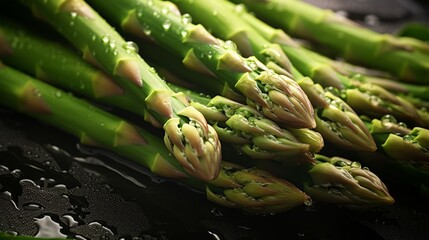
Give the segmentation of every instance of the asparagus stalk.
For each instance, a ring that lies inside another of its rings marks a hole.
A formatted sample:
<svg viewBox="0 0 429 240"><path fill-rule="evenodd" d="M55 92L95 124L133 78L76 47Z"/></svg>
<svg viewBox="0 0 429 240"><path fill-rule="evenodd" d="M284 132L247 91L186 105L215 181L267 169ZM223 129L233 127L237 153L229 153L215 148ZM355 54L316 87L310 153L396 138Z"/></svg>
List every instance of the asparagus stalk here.
<svg viewBox="0 0 429 240"><path fill-rule="evenodd" d="M129 111L141 116L147 121L158 128L163 126L143 107L133 97L130 93L125 91L119 86L115 82L112 78L103 71L88 63L82 60L75 51L57 41L53 41L32 32L20 25L7 19L0 19L0 26L0 56L5 63L21 70L42 80L89 98L120 108L124 108ZM61 63L62 67L58 67L58 63ZM34 57L29 58L29 54Z"/></svg>
<svg viewBox="0 0 429 240"><path fill-rule="evenodd" d="M179 15L175 8L171 9L172 3L149 0L105 1L91 0L90 3L101 13L125 31L144 38L149 38L183 59L183 64L192 69L215 77L216 81L227 82L230 87L246 98L247 103L262 111L265 116L276 122L282 122L292 127L303 128L312 128L315 124L312 107L306 95L293 80L284 75L276 74L254 57L244 58L227 42L222 41L212 36L203 26L192 24L189 15Z"/></svg>
<svg viewBox="0 0 429 240"><path fill-rule="evenodd" d="M84 58L97 65L110 74L120 87L131 94L141 105L146 107L153 117L158 120L165 130L164 140L167 147L181 163L190 174L205 180L214 179L218 173L221 160L221 147L216 132L206 121L201 113L187 103L182 94L174 93L148 64L140 57L133 45L126 41L100 16L87 4L82 0L50 0L46 1L42 0L32 1L22 0L21 2L32 10L34 15L48 22L71 43L82 52Z"/></svg>
<svg viewBox="0 0 429 240"><path fill-rule="evenodd" d="M87 144L108 149L117 153L148 168L154 173L163 177L176 179L192 186L200 186L205 192L209 200L227 207L239 208L249 212L264 213L271 213L285 211L302 204L308 197L303 192L286 180L277 178L270 174L253 168L248 169L231 163L223 162L219 175L214 180L207 182L189 175L179 163L167 150L159 136L131 124L84 101L2 64L0 68L0 92L3 98L1 104L5 106L25 114L63 130L79 138L82 144Z"/></svg>
<svg viewBox="0 0 429 240"><path fill-rule="evenodd" d="M210 31L222 39L231 40L236 43L239 51L243 56L247 57L254 56L265 63L268 66L273 65L282 69L279 73L291 76L290 75L291 67L291 63L278 44L269 42L262 36L253 29L248 27L236 14L232 14L221 5L227 4L227 2L221 1L208 1L198 0L190 2L191 1L178 1L172 0L171 2L177 5L182 13L186 13L191 15L193 20L196 20L197 22L210 29Z"/></svg>
<svg viewBox="0 0 429 240"><path fill-rule="evenodd" d="M315 200L339 204L351 208L368 208L393 204L394 200L389 193L387 188L383 182L372 172L367 168L363 168L359 162L354 162L341 157L328 157L320 154L316 154L317 163L309 170L310 180L304 183L304 191Z"/></svg>
<svg viewBox="0 0 429 240"><path fill-rule="evenodd" d="M276 29L257 18L241 8L235 7L235 12L239 15L254 28L269 40L280 44L285 52L291 59L294 65L299 71L307 76L313 77L316 82L324 87L328 87L331 89L337 89L338 95L342 97L354 110L360 114L370 115L374 117L381 117L386 114L390 114L395 116L399 119L428 127L429 121L425 116L420 114L420 110L402 98L390 92L381 85L374 82L366 78L350 78L342 74L333 65L332 61L326 57L301 47L292 40L285 32L280 29ZM339 80L340 85L336 84Z"/></svg>
<svg viewBox="0 0 429 240"><path fill-rule="evenodd" d="M266 118L253 108L234 101L221 96L216 96L212 98L206 96L176 85L170 84L171 88L184 93L190 98L191 105L198 109L214 127L218 133L222 142L227 142L239 146L240 151L255 159L271 159L289 163L290 164L295 161L312 161L312 153L319 152L324 145L323 140L319 133L307 129L294 129L288 130L279 126L274 122ZM305 139L295 137L293 133L307 135Z"/></svg>
<svg viewBox="0 0 429 240"><path fill-rule="evenodd" d="M231 0L236 3L243 3L258 16L273 25L278 26L298 36L312 40L324 45L342 55L342 57L353 62L390 72L401 80L411 82L422 84L427 84L429 80L429 67L427 63L429 60L429 48L427 44L419 41L415 41L411 42L406 39L395 37L389 34L380 34L362 27L355 23L328 10L318 8L307 3L300 1L264 0Z"/></svg>
<svg viewBox="0 0 429 240"><path fill-rule="evenodd" d="M368 154L362 152L358 153L359 158L373 169L386 176L398 182L415 188L427 196L427 190L429 186L429 157L428 148L429 130L421 127L408 128L404 123L397 121L392 115L387 115L379 120L376 119L370 120L363 117L376 142L379 147L379 151L375 152L373 156L377 157L380 161L368 161L369 158Z"/></svg>
<svg viewBox="0 0 429 240"><path fill-rule="evenodd" d="M9 24L4 26L0 22L0 32L2 36L2 45L6 49L10 49L9 53L3 56L3 60L8 64L54 85L95 100L100 100L117 107L132 111L137 109L136 103L130 94L119 92L123 95L113 94L98 94L97 90L103 92L110 93L111 86L118 88L114 82L99 70L82 60L76 53L65 47L26 31L22 27L16 26L11 29ZM284 160L291 161L292 156L299 156L309 158L310 152L320 151L323 145L323 140L317 133L313 133L307 129L306 134L314 136L306 138L312 140L311 145L300 141L289 131L281 128L272 121L265 118L257 111L247 106L220 96L211 99L200 95L187 89L169 85L175 92L182 92L193 99L191 105L201 112L217 132L221 140L240 146L242 151L255 158ZM61 67L57 66L58 61L62 63ZM137 111L139 115L144 111ZM32 57L28 58L29 53ZM98 84L97 88L93 87Z"/></svg>
<svg viewBox="0 0 429 240"><path fill-rule="evenodd" d="M298 184L300 184L307 194L310 195L313 201L317 201L346 206L352 208L366 208L393 204L394 201L384 184L375 174L366 168L362 168L360 164L340 157L329 158L320 154L317 154L309 160L297 166L305 170L293 171L297 165L291 164L291 157L279 162L287 168L285 172L283 166L278 174L282 176L286 176ZM203 108L201 110L209 121L221 119L226 116L218 114L212 114L213 108L207 108L217 104L215 100L223 97L216 97L209 100L205 95L199 94L182 88L179 90L191 97L191 104L197 104L196 108ZM310 144L310 150L313 154L319 152L321 140L314 132L308 129L289 129L293 135L302 134L306 139L301 141ZM157 68L162 76L171 76L168 70ZM176 71L179 66L172 64L167 65ZM210 114L212 118L205 114L207 110ZM258 165L261 161L253 164ZM228 111L230 116L232 111ZM227 103L232 102L228 99ZM263 161L265 164L269 161ZM374 157L370 158L375 161ZM220 134L221 139L223 134ZM293 175L298 177L291 177Z"/></svg>

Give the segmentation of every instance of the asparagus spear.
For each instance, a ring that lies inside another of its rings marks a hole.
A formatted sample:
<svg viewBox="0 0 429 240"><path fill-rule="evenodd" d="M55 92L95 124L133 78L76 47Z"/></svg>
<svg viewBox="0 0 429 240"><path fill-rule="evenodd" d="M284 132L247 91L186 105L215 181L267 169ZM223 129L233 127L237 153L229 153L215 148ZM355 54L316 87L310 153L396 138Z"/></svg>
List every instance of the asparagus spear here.
<svg viewBox="0 0 429 240"><path fill-rule="evenodd" d="M410 41L387 34L380 34L359 26L355 23L328 10L318 8L302 1L264 0L231 0L232 2L245 4L248 8L258 16L274 26L278 26L286 30L295 35L315 41L326 46L340 54L346 59L354 62L390 72L401 80L411 82L423 84L427 84L429 80L429 65L426 63L429 62L429 48L427 44L417 41L410 42Z"/></svg>
<svg viewBox="0 0 429 240"><path fill-rule="evenodd" d="M131 124L86 102L2 64L0 68L0 93L3 99L2 105L18 111L63 130L79 138L81 143L108 149L117 153L148 168L154 173L163 177L176 179L192 186L199 186L205 191L209 200L228 207L239 208L250 212L263 213L271 213L285 211L301 204L309 197L286 180L277 178L270 174L253 168L247 169L231 163L223 162L219 175L213 181L205 182L189 175L179 163L167 150L159 136Z"/></svg>
<svg viewBox="0 0 429 240"><path fill-rule="evenodd" d="M315 124L312 107L306 95L294 81L286 76L277 74L270 70L254 57L245 58L238 54L235 49L231 49L231 44L215 38L202 26L192 24L189 15L179 15L175 9L171 10L171 3L149 0L103 1L91 0L90 3L107 18L121 27L124 31L153 40L163 47L182 58L185 65L190 68L209 75L216 76L216 81L227 82L232 89L245 96L248 103L264 113L266 117L278 122L283 122L292 127L312 128Z"/></svg>
<svg viewBox="0 0 429 240"><path fill-rule="evenodd" d="M11 50L2 57L4 61L9 64L54 85L64 88L78 94L86 96L92 99L103 101L114 106L132 111L139 108L130 94L119 92L123 95L111 94L110 88L116 87L115 83L95 67L81 60L77 54L69 49L54 42L37 36L16 25L11 29L10 24L4 24L0 23L0 34L3 39L0 44L6 49ZM192 101L191 105L201 112L217 132L221 140L240 146L241 150L254 158L286 160L290 161L291 156L305 156L310 154L310 147L312 152L319 151L323 145L323 140L317 133L313 133L307 129L306 134L313 135L311 145L299 141L289 130L281 129L273 122L265 118L258 112L252 108L220 96L211 99L199 95L186 89L173 86L172 90L185 93L188 97L192 93L191 99L200 101ZM57 66L58 61L62 63L61 67ZM144 111L137 111L139 115ZM105 93L100 95L97 91ZM32 57L28 58L29 53ZM93 87L98 84L97 88Z"/></svg>
<svg viewBox="0 0 429 240"><path fill-rule="evenodd" d="M142 108L146 107L153 117L158 120L165 130L164 140L167 147L181 163L190 174L205 180L214 179L218 173L221 159L221 148L216 132L206 121L201 113L187 103L181 94L175 94L165 83L139 55L133 45L126 41L102 18L87 4L82 0L50 0L46 1L42 0L32 1L22 0L21 2L32 10L34 15L48 22L71 43L82 52L84 58L101 67L104 71L108 72L123 90L129 92L141 104Z"/></svg>
<svg viewBox="0 0 429 240"><path fill-rule="evenodd" d="M369 208L373 207L393 204L394 200L389 193L387 188L383 182L372 172L366 168L362 168L360 163L351 161L341 157L334 157L330 158L323 155L318 154L315 156L317 163L309 170L310 180L304 184L305 192L310 195L313 199L337 204L352 208Z"/></svg>
<svg viewBox="0 0 429 240"><path fill-rule="evenodd" d="M333 61L321 55L301 47L297 44L284 32L280 29L276 29L257 18L241 8L234 11L240 15L243 19L269 40L280 44L285 52L291 59L294 65L299 71L308 76L312 77L319 84L330 89L336 89L335 92L341 93L340 96L356 111L360 114L370 115L374 117L381 117L386 114L394 115L399 119L405 120L419 125L428 126L429 122L425 117L421 115L420 110L399 96L396 96L390 92L381 85L374 82L365 77L351 78L342 74L333 65ZM336 84L339 80L340 85ZM234 8L230 5L229 8Z"/></svg>
<svg viewBox="0 0 429 240"><path fill-rule="evenodd" d="M297 184L302 185L302 189L306 189L305 192L310 195L313 201L318 201L342 205L352 208L364 208L388 205L392 204L394 201L383 182L372 172L366 168L362 168L360 164L340 157L336 157L330 158L320 154L315 154L315 156L299 165L298 168L304 168L304 170L296 171L294 170L297 165L290 164L292 159L289 158L279 162L285 166L278 169L278 174L292 180ZM290 129L294 135L300 134L307 139L301 141L310 144L310 151L314 153L319 152L321 139L313 134L316 133L308 129ZM196 93L185 89L180 90L191 97L191 104L197 104L201 108L206 109L207 106L218 105L214 101L217 97L210 100L205 95ZM204 113L207 111L212 112L212 107L205 110L201 110L209 121L213 120L217 120L225 115L214 114L209 114L214 117L209 117ZM164 70L156 66L162 76L171 76L168 70ZM171 64L167 64L172 69L177 70L179 66ZM253 164L258 165L262 161L258 161ZM373 161L377 160L370 156ZM263 161L265 164L269 161ZM228 103L232 102L229 99ZM220 134L221 139L223 134ZM273 166L277 169L279 167ZM362 145L366 143L362 142Z"/></svg>
<svg viewBox="0 0 429 240"><path fill-rule="evenodd" d="M147 121L158 127L162 127L158 121L143 107L133 97L130 93L125 91L119 86L115 82L112 78L103 71L84 61L79 57L77 53L64 44L57 41L52 41L33 32L18 24L7 19L0 19L0 50L0 56L5 63L21 70L42 80L95 100L120 108L124 108L129 111L142 116ZM29 54L34 57L29 58ZM62 66L58 67L59 62Z"/></svg>
<svg viewBox="0 0 429 240"><path fill-rule="evenodd" d="M191 15L193 20L196 20L197 22L210 29L210 31L222 39L231 40L236 43L239 51L242 55L247 57L254 56L265 63L268 66L275 64L276 69L282 69L279 73L291 76L290 75L291 67L291 63L278 44L273 43L266 41L264 37L259 35L256 31L248 27L236 14L232 14L221 5L228 3L223 1L208 1L198 0L190 2L191 1L178 1L172 0L171 2L177 5L182 13L186 13Z"/></svg>
<svg viewBox="0 0 429 240"><path fill-rule="evenodd" d="M221 96L217 96L210 98L206 96L176 85L170 84L171 88L185 93L190 99L191 105L198 109L214 127L218 133L221 141L231 143L239 146L240 150L252 158L257 159L271 159L291 163L296 159L299 161L311 161L312 153L319 152L323 146L323 139L319 133L307 129L292 129L290 130L282 128L272 121L268 119L252 108ZM306 139L298 139L293 133L307 135Z"/></svg>

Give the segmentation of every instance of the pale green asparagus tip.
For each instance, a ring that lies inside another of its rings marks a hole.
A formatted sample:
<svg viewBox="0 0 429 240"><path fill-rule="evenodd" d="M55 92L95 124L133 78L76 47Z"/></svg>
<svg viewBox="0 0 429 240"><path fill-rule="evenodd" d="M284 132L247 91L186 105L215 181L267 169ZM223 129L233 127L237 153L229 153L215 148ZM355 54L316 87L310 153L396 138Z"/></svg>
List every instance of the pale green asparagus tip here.
<svg viewBox="0 0 429 240"><path fill-rule="evenodd" d="M181 164L190 175L202 180L207 181L211 180L217 177L222 159L221 154L221 144L215 129L207 123L205 118L198 110L191 106L190 106L177 113L182 118L171 118L165 123L164 128L166 133L164 139L165 144L169 150Z"/></svg>
<svg viewBox="0 0 429 240"><path fill-rule="evenodd" d="M208 199L220 205L232 208L238 208L251 213L276 213L286 211L298 206L309 200L308 196L288 181L276 177L267 172L253 168L247 169L233 163L223 162L221 171L218 178L211 182L206 189Z"/></svg>
<svg viewBox="0 0 429 240"><path fill-rule="evenodd" d="M309 172L311 179L311 183L306 183L303 190L314 200L327 202L341 205L352 208L369 208L390 205L394 203L394 199L389 193L387 188L383 182L376 175L366 168L362 168L360 164L340 157L334 157L330 158L322 155L316 155L317 163Z"/></svg>

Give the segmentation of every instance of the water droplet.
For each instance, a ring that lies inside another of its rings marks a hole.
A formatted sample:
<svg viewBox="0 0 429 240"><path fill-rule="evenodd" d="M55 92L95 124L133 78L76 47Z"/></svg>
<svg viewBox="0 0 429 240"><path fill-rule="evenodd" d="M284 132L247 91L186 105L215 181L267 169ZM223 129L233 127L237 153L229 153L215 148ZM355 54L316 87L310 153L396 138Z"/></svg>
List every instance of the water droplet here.
<svg viewBox="0 0 429 240"><path fill-rule="evenodd" d="M246 8L244 4L237 4L234 9L236 11L234 12L241 13L246 10Z"/></svg>
<svg viewBox="0 0 429 240"><path fill-rule="evenodd" d="M414 141L414 137L412 135L408 134L407 134L403 136L403 140L406 142L409 142L410 143Z"/></svg>
<svg viewBox="0 0 429 240"><path fill-rule="evenodd" d="M156 73L156 69L152 67L150 67L149 70L151 73Z"/></svg>
<svg viewBox="0 0 429 240"><path fill-rule="evenodd" d="M161 11L161 12L163 15L167 15L169 12L170 11L169 8L165 7L163 7Z"/></svg>
<svg viewBox="0 0 429 240"><path fill-rule="evenodd" d="M62 96L62 92L61 91L57 91L56 90L55 95L57 98L61 98Z"/></svg>
<svg viewBox="0 0 429 240"><path fill-rule="evenodd" d="M184 25L190 24L192 21L192 16L190 14L186 13L182 15L181 20Z"/></svg>
<svg viewBox="0 0 429 240"><path fill-rule="evenodd" d="M167 19L162 25L163 29L167 31L170 29L171 25L171 21Z"/></svg>
<svg viewBox="0 0 429 240"><path fill-rule="evenodd" d="M311 207L313 204L313 202L311 198L309 197L304 201L304 205L308 207Z"/></svg>
<svg viewBox="0 0 429 240"><path fill-rule="evenodd" d="M154 17L159 18L160 16L159 12L155 11L154 10L153 15Z"/></svg>
<svg viewBox="0 0 429 240"><path fill-rule="evenodd" d="M372 94L369 98L370 103L374 105L379 105L381 103L381 99L378 97L373 95Z"/></svg>
<svg viewBox="0 0 429 240"><path fill-rule="evenodd" d="M35 218L35 223L37 224L38 228L38 232L35 237L44 238L64 238L68 237L60 232L62 228L58 222L53 221L51 217L49 216L44 216L43 218L39 219L40 218Z"/></svg>
<svg viewBox="0 0 429 240"><path fill-rule="evenodd" d="M349 14L348 13L347 11L339 10L341 11L337 11L336 14L341 17L347 18Z"/></svg>
<svg viewBox="0 0 429 240"><path fill-rule="evenodd" d="M397 124L397 122L396 118L392 115L386 115L381 118L381 122L383 126L388 127L392 125L393 124Z"/></svg>
<svg viewBox="0 0 429 240"><path fill-rule="evenodd" d="M131 41L126 42L123 46L123 47L127 52L128 53L135 52L133 53L138 53L139 49L138 50L138 46L135 42Z"/></svg>
<svg viewBox="0 0 429 240"><path fill-rule="evenodd" d="M107 44L109 42L109 38L106 34L106 36L103 36L102 39L101 39L104 44Z"/></svg>
<svg viewBox="0 0 429 240"><path fill-rule="evenodd" d="M103 127L106 125L104 123L100 123L100 126Z"/></svg>
<svg viewBox="0 0 429 240"><path fill-rule="evenodd" d="M93 34L91 38L92 41L95 41L97 38L95 34Z"/></svg>
<svg viewBox="0 0 429 240"><path fill-rule="evenodd" d="M364 21L367 25L372 26L378 25L379 24L379 20L377 16L372 14L370 14L365 16Z"/></svg>
<svg viewBox="0 0 429 240"><path fill-rule="evenodd" d="M188 34L188 30L187 29L183 29L180 33L180 34L183 40L184 39L186 38Z"/></svg>
<svg viewBox="0 0 429 240"><path fill-rule="evenodd" d="M77 16L77 12L71 12L70 14L72 18L76 18Z"/></svg>
<svg viewBox="0 0 429 240"><path fill-rule="evenodd" d="M212 14L213 16L217 16L218 15L218 11L217 10L213 10Z"/></svg>
<svg viewBox="0 0 429 240"><path fill-rule="evenodd" d="M405 128L407 128L407 124L404 122L400 122L399 121L398 126Z"/></svg>
<svg viewBox="0 0 429 240"><path fill-rule="evenodd" d="M10 173L9 168L3 165L0 165L0 175L6 174Z"/></svg>
<svg viewBox="0 0 429 240"><path fill-rule="evenodd" d="M23 172L19 169L16 169L10 172L12 176L16 178L20 178L22 173Z"/></svg>
<svg viewBox="0 0 429 240"><path fill-rule="evenodd" d="M224 45L222 45L224 49L228 49L230 50L237 51L237 47L236 43L230 40L226 40L223 44Z"/></svg>
<svg viewBox="0 0 429 240"><path fill-rule="evenodd" d="M115 41L111 41L109 44L110 48L113 49L117 46L116 45Z"/></svg>
<svg viewBox="0 0 429 240"><path fill-rule="evenodd" d="M149 25L145 24L143 24L142 27L142 29L145 35L150 36L151 32L151 29Z"/></svg>
<svg viewBox="0 0 429 240"><path fill-rule="evenodd" d="M352 162L350 166L353 168L361 168L361 164L358 162L354 162L356 161Z"/></svg>
<svg viewBox="0 0 429 240"><path fill-rule="evenodd" d="M31 211L35 211L40 210L45 208L41 205L36 203L27 203L22 205L23 209Z"/></svg>
<svg viewBox="0 0 429 240"><path fill-rule="evenodd" d="M140 18L144 15L143 14L142 10L138 10L137 15L138 18Z"/></svg>
<svg viewBox="0 0 429 240"><path fill-rule="evenodd" d="M153 6L153 0L148 0L147 3L148 6Z"/></svg>

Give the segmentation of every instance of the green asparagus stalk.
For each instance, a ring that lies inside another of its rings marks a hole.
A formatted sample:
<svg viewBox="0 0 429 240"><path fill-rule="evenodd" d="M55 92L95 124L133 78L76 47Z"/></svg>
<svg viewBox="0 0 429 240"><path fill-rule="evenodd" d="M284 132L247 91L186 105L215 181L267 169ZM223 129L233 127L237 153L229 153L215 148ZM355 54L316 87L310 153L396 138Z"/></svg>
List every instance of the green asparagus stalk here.
<svg viewBox="0 0 429 240"><path fill-rule="evenodd" d="M274 122L266 118L256 110L250 107L221 96L216 96L212 98L206 96L206 95L195 92L176 85L170 84L171 88L184 93L190 98L191 105L200 111L212 125L216 130L222 142L227 142L238 146L240 151L255 159L268 159L291 163L295 161L302 162L312 161L312 153L319 152L322 148L324 144L323 139L320 134L308 129L294 129L288 130L279 126ZM294 134L304 134L308 137L305 139L295 137Z"/></svg>
<svg viewBox="0 0 429 240"><path fill-rule="evenodd" d="M387 34L380 34L360 26L356 23L351 21L328 10L318 8L302 1L290 0L292 1L274 0L231 0L232 2L245 4L248 8L258 16L274 26L280 27L297 36L317 42L341 54L344 59L374 68L390 72L395 76L404 81L422 84L427 84L429 80L429 54L429 46L425 43L418 41L411 42L406 39L400 38Z"/></svg>
<svg viewBox="0 0 429 240"><path fill-rule="evenodd" d="M143 107L133 97L130 93L125 91L115 83L113 79L103 71L84 61L79 57L77 53L64 44L57 41L53 41L32 32L20 25L7 19L0 19L0 52L0 58L7 64L47 82L89 98L120 108L124 108L129 111L141 116L147 121L158 128L163 126ZM34 57L29 58L29 54ZM59 62L62 66L58 67Z"/></svg>
<svg viewBox="0 0 429 240"><path fill-rule="evenodd" d="M356 78L358 75L353 78L343 75L334 66L333 61L321 55L301 47L292 40L285 32L280 29L276 29L262 21L258 19L242 8L235 7L235 9L232 4L231 8L260 33L272 42L279 43L284 51L291 59L296 69L305 75L313 78L316 82L324 87L328 87L338 92L341 91L340 95L354 110L360 114L370 115L374 117L380 117L386 114L394 115L398 118L410 122L424 126L428 126L429 122L419 111L421 111L402 98L390 92L381 85L375 84L375 81L371 81L367 78ZM396 83L397 85L404 83Z"/></svg>
<svg viewBox="0 0 429 240"><path fill-rule="evenodd" d="M394 200L389 193L387 188L377 175L376 175L367 168L362 167L360 163L351 161L341 157L328 157L318 154L315 156L317 163L309 170L310 180L304 184L305 192L315 200L339 204L351 208L368 208L393 204Z"/></svg>
<svg viewBox="0 0 429 240"><path fill-rule="evenodd" d="M287 177L303 187L306 193L310 195L313 201L317 201L346 206L352 208L366 208L393 204L394 201L384 184L373 172L366 168L362 168L360 164L343 158L337 157L330 158L316 153L315 157L299 165L299 168L303 168L306 170L296 172L292 170L281 171L285 168L280 168L279 174ZM205 110L208 106L217 105L214 101L217 97L209 99L204 95L193 92L185 89L179 89L191 98L191 104L196 104ZM296 135L298 131L307 138L312 137L307 141L303 140L304 143L310 144L310 151L314 153L319 152L321 146L319 138L310 130L302 131L306 129L292 129L291 133ZM279 162L288 169L297 167L295 165L290 165L291 159L289 158ZM214 113L212 118L205 114L206 111L201 110L209 121L220 119L225 116ZM177 65L168 64L172 69L177 70ZM157 68L161 75L167 71ZM212 107L206 110L212 113ZM291 175L300 175L294 179ZM253 164L260 165L260 161ZM219 134L221 138L223 134ZM169 76L172 74L165 74ZM267 161L262 162L267 163Z"/></svg>
<svg viewBox="0 0 429 240"><path fill-rule="evenodd" d="M11 29L10 24L4 25L0 22L1 45L6 49L10 49L9 53L5 53L2 59L8 64L51 84L95 100L99 100L120 108L132 111L138 109L136 102L127 93L98 95L96 90L110 93L109 86L117 87L115 83L99 70L84 61L73 51L57 43L37 36L16 25ZM304 142L300 142L291 132L296 130L289 131L281 128L272 121L265 118L257 111L252 108L226 98L219 96L211 99L200 95L187 89L169 85L175 92L182 92L193 99L191 105L201 112L218 133L220 140L240 146L242 151L255 158L284 160L291 161L292 156L299 156L309 158L310 152L319 152L323 145L323 139L316 133L312 133L308 129L305 134L312 135L310 145ZM58 61L62 63L61 67L57 66ZM136 111L139 115L144 111ZM98 76L102 76L101 83ZM96 84L100 84L95 89ZM32 57L28 58L29 53Z"/></svg>
<svg viewBox="0 0 429 240"><path fill-rule="evenodd" d="M367 161L371 158L368 154L361 152L358 153L359 159L370 167L384 176L407 186L413 187L423 194L427 196L427 191L429 184L429 157L428 148L429 130L421 127L408 128L404 123L397 121L392 115L387 115L379 120L376 119L370 120L365 117L363 117L379 148L377 152L373 153L373 157L377 157L378 161Z"/></svg>
<svg viewBox="0 0 429 240"><path fill-rule="evenodd" d="M230 40L237 44L238 49L241 54L246 57L254 56L269 66L275 63L276 69L282 69L279 73L291 76L290 75L291 67L291 63L278 44L269 42L262 36L253 29L248 27L236 14L232 14L223 7L224 1L208 1L198 0L190 2L186 1L176 1L172 0L171 2L177 5L180 11L191 15L193 20L195 20L204 26L209 28L211 32L221 39Z"/></svg>
<svg viewBox="0 0 429 240"><path fill-rule="evenodd" d="M50 0L46 1L42 0L32 1L22 0L21 2L32 10L34 15L49 23L82 53L85 59L97 65L112 76L117 83L124 91L128 92L158 120L165 130L164 140L167 147L181 163L190 174L205 180L214 179L218 173L221 160L221 147L216 132L206 121L201 113L187 103L182 94L178 94L171 90L165 83L139 55L133 45L126 41L100 16L87 4L82 0Z"/></svg>
<svg viewBox="0 0 429 240"><path fill-rule="evenodd" d="M244 58L227 42L222 41L214 37L201 25L195 25L191 23L189 15L179 15L175 9L171 10L172 3L148 0L104 1L93 0L89 1L94 8L120 27L125 31L135 35L151 39L164 48L182 58L185 65L194 70L216 77L216 81L227 82L230 87L245 97L248 104L263 112L266 117L277 122L282 122L292 127L303 128L312 128L315 124L312 107L306 95L293 80L284 75L276 74L254 57Z"/></svg>
<svg viewBox="0 0 429 240"><path fill-rule="evenodd" d="M315 110L316 126L315 130L321 133L326 140L334 144L340 148L356 151L367 151L372 152L376 150L377 148L373 138L363 122L354 110L333 91L326 91L320 84L316 84L310 79L301 75L298 71L294 70L293 73L298 83L307 95L312 103Z"/></svg>
<svg viewBox="0 0 429 240"><path fill-rule="evenodd" d="M0 239L5 240L60 240L65 238L46 237L40 237L24 235L17 235L13 234L5 233L0 232ZM72 239L70 238L69 238L67 239Z"/></svg>
<svg viewBox="0 0 429 240"><path fill-rule="evenodd" d="M213 180L208 182L200 180L189 175L179 163L167 150L160 137L150 132L135 126L119 118L69 94L2 64L0 68L0 92L3 100L0 104L25 114L63 130L79 138L82 144L87 144L98 147L102 147L115 152L150 169L153 173L163 177L175 179L182 181L192 186L199 186L205 191L209 200L227 207L239 208L249 212L262 213L272 213L284 211L300 205L308 199L307 195L286 180L277 178L266 172L252 168L248 169L231 163L223 162L219 175Z"/></svg>

